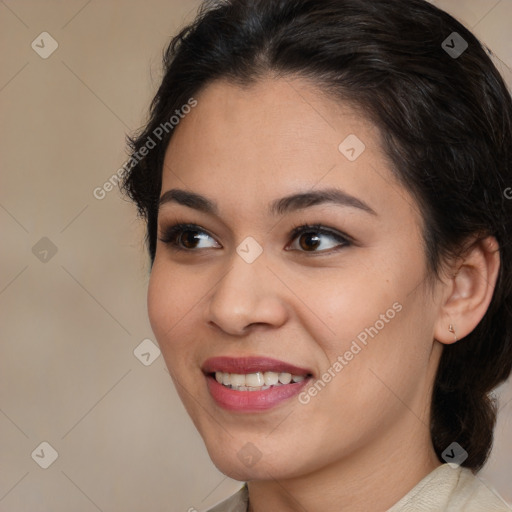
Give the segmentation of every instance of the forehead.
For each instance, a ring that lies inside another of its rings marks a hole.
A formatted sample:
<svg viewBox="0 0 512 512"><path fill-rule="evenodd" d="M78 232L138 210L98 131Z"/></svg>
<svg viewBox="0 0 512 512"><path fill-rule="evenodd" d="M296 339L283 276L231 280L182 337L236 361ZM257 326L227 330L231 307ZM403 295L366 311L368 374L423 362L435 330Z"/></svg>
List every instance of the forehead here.
<svg viewBox="0 0 512 512"><path fill-rule="evenodd" d="M393 200L389 188L401 188L392 174L380 146L380 138L377 128L348 104L329 99L318 88L303 79L263 79L248 87L241 87L223 80L211 83L196 96L197 104L180 122L175 129L166 153L162 179L162 193L171 188L183 188L208 196L214 195L234 205L261 207L261 201L316 187L339 187L351 194L361 196L376 209Z"/></svg>
<svg viewBox="0 0 512 512"><path fill-rule="evenodd" d="M293 79L265 79L249 86L241 87L223 80L212 82L196 96L197 105L176 127L167 152L168 160L193 161L208 160L213 164L222 164L223 169L237 166L252 169L258 167L261 174L269 167L273 169L280 164L301 162L310 163L317 161L320 153L332 159L339 156L338 144L349 134L358 134L360 139L365 139L366 146L373 146L377 140L375 127L348 106L326 98L319 90L303 80ZM262 162L267 164L263 169Z"/></svg>

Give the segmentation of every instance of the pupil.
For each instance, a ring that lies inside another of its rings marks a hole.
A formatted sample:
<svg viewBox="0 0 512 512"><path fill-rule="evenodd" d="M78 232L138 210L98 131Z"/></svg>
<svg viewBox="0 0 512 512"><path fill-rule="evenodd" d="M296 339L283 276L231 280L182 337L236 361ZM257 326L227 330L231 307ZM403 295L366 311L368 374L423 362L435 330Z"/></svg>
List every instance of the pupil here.
<svg viewBox="0 0 512 512"><path fill-rule="evenodd" d="M300 238L300 244L303 249L314 249L318 247L320 242L318 241L319 237L313 234L303 234ZM303 243L306 239L307 243Z"/></svg>
<svg viewBox="0 0 512 512"><path fill-rule="evenodd" d="M183 232L182 235L182 242L185 247L189 248L193 248L195 243L198 242L198 232L196 231L189 231L191 230Z"/></svg>

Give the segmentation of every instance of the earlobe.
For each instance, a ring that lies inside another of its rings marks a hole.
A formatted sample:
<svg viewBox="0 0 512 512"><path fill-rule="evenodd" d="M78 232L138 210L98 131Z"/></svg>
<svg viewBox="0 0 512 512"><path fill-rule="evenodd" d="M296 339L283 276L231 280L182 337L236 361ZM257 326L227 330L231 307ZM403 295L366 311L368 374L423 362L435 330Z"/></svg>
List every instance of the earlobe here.
<svg viewBox="0 0 512 512"><path fill-rule="evenodd" d="M436 333L434 339L446 345L455 343L459 341L457 334L457 330L455 324L450 323L444 327L444 332L438 332L440 329L436 328ZM441 328L442 331L442 326Z"/></svg>
<svg viewBox="0 0 512 512"><path fill-rule="evenodd" d="M490 236L482 240L478 240L471 244L465 253L456 263L456 271L444 282L446 293L438 317L434 332L434 338L444 344L451 344L457 342L472 332L485 315L492 299L500 265L499 247L498 243L494 237Z"/></svg>

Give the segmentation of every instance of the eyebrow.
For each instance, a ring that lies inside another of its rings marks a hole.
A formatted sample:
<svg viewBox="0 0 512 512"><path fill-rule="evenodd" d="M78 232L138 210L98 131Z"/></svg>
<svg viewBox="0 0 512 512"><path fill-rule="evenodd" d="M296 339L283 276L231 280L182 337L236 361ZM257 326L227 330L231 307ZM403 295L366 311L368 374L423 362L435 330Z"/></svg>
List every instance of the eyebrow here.
<svg viewBox="0 0 512 512"><path fill-rule="evenodd" d="M327 188L306 192L293 194L273 201L269 206L268 210L269 214L274 216L281 215L316 205L325 204L335 204L348 207L356 208L373 215L377 216L377 214L371 207L361 200L337 188ZM199 194L181 189L170 189L163 194L159 200L159 208L166 203L176 203L209 214L218 216L219 212L219 208L215 202Z"/></svg>

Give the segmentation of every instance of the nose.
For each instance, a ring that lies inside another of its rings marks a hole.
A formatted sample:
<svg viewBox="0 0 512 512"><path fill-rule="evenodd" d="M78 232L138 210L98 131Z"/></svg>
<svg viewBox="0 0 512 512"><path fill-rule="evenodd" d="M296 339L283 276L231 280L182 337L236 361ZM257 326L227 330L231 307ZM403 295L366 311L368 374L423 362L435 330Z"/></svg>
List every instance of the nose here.
<svg viewBox="0 0 512 512"><path fill-rule="evenodd" d="M250 326L257 325L264 325L268 327L280 327L285 323L288 315L285 297L285 288L267 266L264 254L252 263L247 263L236 252L230 261L230 265L224 275L213 289L207 303L206 313L208 325L217 327L230 334L239 336L247 334Z"/></svg>

